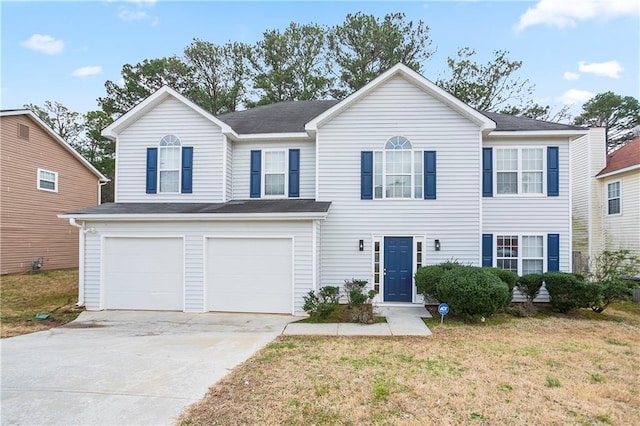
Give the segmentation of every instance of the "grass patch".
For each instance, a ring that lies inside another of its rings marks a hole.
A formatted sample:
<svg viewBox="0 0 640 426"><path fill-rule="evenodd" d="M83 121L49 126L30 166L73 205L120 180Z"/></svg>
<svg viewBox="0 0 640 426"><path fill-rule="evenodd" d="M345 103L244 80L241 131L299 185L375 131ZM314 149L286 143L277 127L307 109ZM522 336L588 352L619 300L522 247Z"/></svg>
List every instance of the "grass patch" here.
<svg viewBox="0 0 640 426"><path fill-rule="evenodd" d="M513 425L551 424L635 424L640 416L640 395L637 391L637 379L634 373L640 348L640 327L636 318L619 321L594 321L578 315L561 315L546 313L540 317L512 318L490 326L459 323L433 327L431 337L281 336L213 386L202 401L190 407L178 420L178 424L208 425L273 424L503 424ZM624 316L615 303L601 315ZM609 343L606 339L627 344L622 346Z"/></svg>
<svg viewBox="0 0 640 426"><path fill-rule="evenodd" d="M354 321L351 321L352 312L347 304L341 304L326 318L312 317L308 317L304 319L297 321L299 323L308 323L312 324L325 323L349 323ZM385 317L378 316L374 316L374 323L385 323L387 322Z"/></svg>
<svg viewBox="0 0 640 426"><path fill-rule="evenodd" d="M0 307L0 317L1 327L0 337L5 338L44 330L65 324L77 318L83 308L76 307L78 288L78 270L60 270L58 271L46 271L33 274L11 275L2 276L0 296L2 303ZM50 314L46 320L35 320L35 314Z"/></svg>

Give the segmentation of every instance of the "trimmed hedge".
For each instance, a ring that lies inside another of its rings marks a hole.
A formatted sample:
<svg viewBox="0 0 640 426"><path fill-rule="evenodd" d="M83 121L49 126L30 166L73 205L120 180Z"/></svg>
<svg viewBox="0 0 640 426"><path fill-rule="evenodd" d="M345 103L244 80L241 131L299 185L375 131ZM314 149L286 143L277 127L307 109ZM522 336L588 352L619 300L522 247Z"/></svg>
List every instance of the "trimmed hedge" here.
<svg viewBox="0 0 640 426"><path fill-rule="evenodd" d="M542 275L548 292L549 292L551 306L560 312L566 313L574 309L590 307L592 301L598 297L598 290L597 286L589 285L571 273L559 272L548 272Z"/></svg>
<svg viewBox="0 0 640 426"><path fill-rule="evenodd" d="M445 272L445 269L439 265L431 265L418 268L415 275L415 282L418 293L422 294L426 300L430 298L436 298L436 287L442 276Z"/></svg>
<svg viewBox="0 0 640 426"><path fill-rule="evenodd" d="M527 274L519 278L516 285L518 289L525 297L530 304L538 295L543 284L543 274Z"/></svg>
<svg viewBox="0 0 640 426"><path fill-rule="evenodd" d="M505 306L510 297L509 287L493 273L479 267L467 266L457 266L444 272L436 284L436 295L439 300L448 304L452 313L469 319L479 317L489 317Z"/></svg>
<svg viewBox="0 0 640 426"><path fill-rule="evenodd" d="M509 290L509 297L506 301L503 307L506 308L511 302L513 298L513 291L517 283L519 276L515 273L510 271L497 268L489 267L482 268L495 275L503 282L508 286Z"/></svg>

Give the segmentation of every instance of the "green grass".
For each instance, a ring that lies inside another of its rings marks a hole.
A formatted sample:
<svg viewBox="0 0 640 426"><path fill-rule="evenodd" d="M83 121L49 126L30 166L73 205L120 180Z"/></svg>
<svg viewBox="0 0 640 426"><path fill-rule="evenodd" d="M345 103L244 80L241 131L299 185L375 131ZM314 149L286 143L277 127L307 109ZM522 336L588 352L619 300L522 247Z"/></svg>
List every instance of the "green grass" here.
<svg viewBox="0 0 640 426"><path fill-rule="evenodd" d="M84 309L76 307L78 287L78 270L60 270L58 271L47 271L30 274L8 275L1 277L2 282L0 296L2 303L0 307L0 321L2 325L1 337L9 337L47 329L73 321ZM49 314L49 318L42 320L36 320L36 314Z"/></svg>

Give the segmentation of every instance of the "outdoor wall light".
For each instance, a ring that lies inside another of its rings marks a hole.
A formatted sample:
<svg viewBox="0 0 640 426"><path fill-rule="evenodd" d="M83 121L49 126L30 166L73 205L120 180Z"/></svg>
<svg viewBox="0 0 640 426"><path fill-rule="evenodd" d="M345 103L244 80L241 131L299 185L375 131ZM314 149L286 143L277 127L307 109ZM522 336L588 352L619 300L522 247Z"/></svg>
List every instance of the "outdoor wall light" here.
<svg viewBox="0 0 640 426"><path fill-rule="evenodd" d="M441 247L440 240L438 239L437 238L434 242L435 251L440 251Z"/></svg>
<svg viewBox="0 0 640 426"><path fill-rule="evenodd" d="M359 240L359 251L364 251L364 240Z"/></svg>

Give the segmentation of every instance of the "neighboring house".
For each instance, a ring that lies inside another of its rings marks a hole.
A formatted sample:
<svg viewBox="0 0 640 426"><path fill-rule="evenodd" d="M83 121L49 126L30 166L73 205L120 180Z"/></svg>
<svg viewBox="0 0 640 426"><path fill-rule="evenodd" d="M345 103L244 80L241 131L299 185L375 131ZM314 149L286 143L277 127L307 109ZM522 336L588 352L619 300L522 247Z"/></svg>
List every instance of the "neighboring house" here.
<svg viewBox="0 0 640 426"><path fill-rule="evenodd" d="M573 231L574 271L584 271L588 266L588 261L595 258L605 250L613 251L622 249L631 251L635 256L640 256L640 138L636 138L610 154L606 155L606 137L604 128L592 128L589 133L576 141L572 153L573 209Z"/></svg>
<svg viewBox="0 0 640 426"><path fill-rule="evenodd" d="M0 214L1 218L0 233L0 274L24 273L40 265L40 269L56 269L77 267L79 262L78 239L78 230L56 216L62 212L96 205L99 201L99 183L108 180L30 110L2 110L0 114L1 131L0 136Z"/></svg>
<svg viewBox="0 0 640 426"><path fill-rule="evenodd" d="M117 141L115 202L62 215L83 224L84 267L80 269L80 300L89 309L132 309L303 313L303 296L324 285L342 285L347 278L366 279L377 292L376 303L422 303L412 278L418 267L450 260L509 269L521 274L551 270L570 271L571 243L570 142L587 131L577 127L476 111L405 66L397 65L342 101L284 102L214 117L168 87L162 88L106 128L102 134Z"/></svg>

